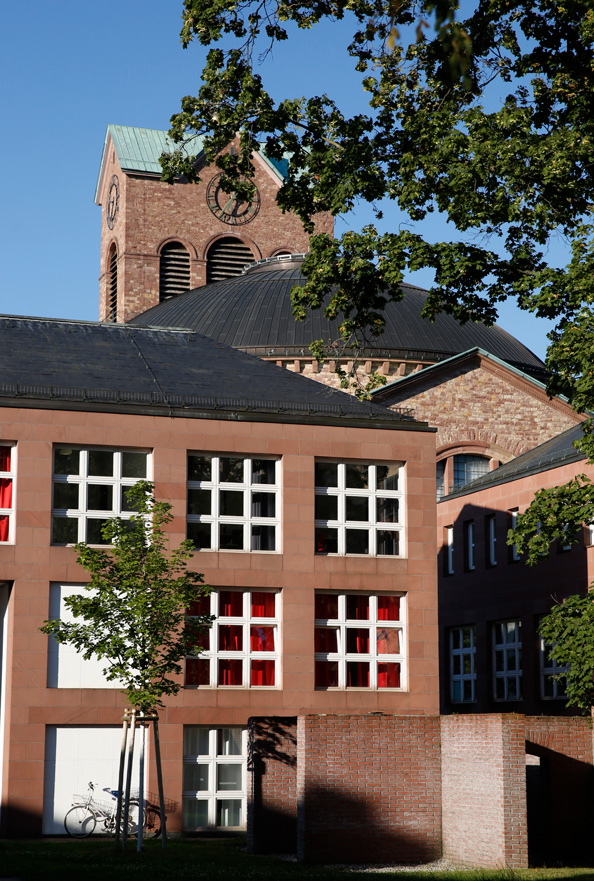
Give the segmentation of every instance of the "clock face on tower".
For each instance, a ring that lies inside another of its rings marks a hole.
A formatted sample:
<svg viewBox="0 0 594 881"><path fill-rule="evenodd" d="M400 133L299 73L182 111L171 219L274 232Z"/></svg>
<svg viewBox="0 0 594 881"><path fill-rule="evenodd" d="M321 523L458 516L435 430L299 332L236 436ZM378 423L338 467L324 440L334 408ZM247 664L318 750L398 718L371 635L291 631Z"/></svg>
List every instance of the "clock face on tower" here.
<svg viewBox="0 0 594 881"><path fill-rule="evenodd" d="M113 229L119 207L119 183L117 175L113 175L111 179L108 193L108 197L106 209L106 218L109 229Z"/></svg>
<svg viewBox="0 0 594 881"><path fill-rule="evenodd" d="M247 201L233 192L227 194L221 187L220 182L224 175L220 173L212 178L207 187L206 197L208 206L213 215L223 222L230 225L240 225L248 223L256 217L260 208L260 194L256 187L251 200Z"/></svg>

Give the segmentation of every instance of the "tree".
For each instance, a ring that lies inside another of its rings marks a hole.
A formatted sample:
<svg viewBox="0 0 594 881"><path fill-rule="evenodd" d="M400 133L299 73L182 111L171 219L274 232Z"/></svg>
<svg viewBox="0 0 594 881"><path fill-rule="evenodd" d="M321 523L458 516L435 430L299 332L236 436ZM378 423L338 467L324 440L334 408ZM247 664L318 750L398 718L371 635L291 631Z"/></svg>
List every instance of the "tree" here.
<svg viewBox="0 0 594 881"><path fill-rule="evenodd" d="M175 695L182 687L182 660L188 654L195 654L201 650L201 640L212 618L205 614L186 618L186 611L199 596L209 591L201 574L188 570L187 564L192 555L192 542L184 541L175 549L168 551L164 528L172 519L171 504L154 500L152 483L140 481L127 492L127 501L137 513L128 519L114 518L107 521L101 532L110 549L91 547L82 542L75 546L78 561L91 576L83 594L67 597L64 602L77 620L68 623L59 619L45 621L41 630L61 643L72 644L85 659L95 657L106 662L105 677L121 682L131 707L143 717L156 715L165 695ZM160 765L157 754L162 823L164 818ZM123 751L119 787L121 793L123 777ZM131 766L129 762L127 790L128 803ZM118 827L121 808L121 794L118 803Z"/></svg>

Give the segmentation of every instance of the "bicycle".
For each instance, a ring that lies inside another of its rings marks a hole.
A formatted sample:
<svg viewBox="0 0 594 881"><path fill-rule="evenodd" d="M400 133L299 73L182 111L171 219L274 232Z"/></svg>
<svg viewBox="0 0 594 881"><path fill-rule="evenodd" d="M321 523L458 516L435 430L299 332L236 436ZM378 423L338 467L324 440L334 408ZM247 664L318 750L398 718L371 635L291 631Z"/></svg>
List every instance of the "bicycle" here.
<svg viewBox="0 0 594 881"><path fill-rule="evenodd" d="M87 796L73 796L76 802L67 812L64 818L65 831L73 838L82 838L87 837L95 831L98 822L103 825L103 829L105 833L115 834L116 823L118 791L104 786L103 791L109 794L112 799L111 803L94 798L95 784L89 782ZM127 829L130 836L137 834L139 825L140 809L137 799L131 799L129 806ZM153 812L151 822L153 829L157 825L154 815L154 810L151 805ZM143 811L143 817L142 828L146 829L146 811ZM160 833L160 816L159 814L158 831L150 833L155 835Z"/></svg>

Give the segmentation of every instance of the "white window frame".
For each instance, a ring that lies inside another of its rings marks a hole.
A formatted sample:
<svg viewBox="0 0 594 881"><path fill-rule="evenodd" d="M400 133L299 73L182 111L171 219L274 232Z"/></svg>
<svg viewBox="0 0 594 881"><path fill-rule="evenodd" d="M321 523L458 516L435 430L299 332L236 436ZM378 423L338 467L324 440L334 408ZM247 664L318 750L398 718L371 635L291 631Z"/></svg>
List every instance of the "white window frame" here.
<svg viewBox="0 0 594 881"><path fill-rule="evenodd" d="M466 565L467 571L475 571L475 552L474 529L474 520L470 520L465 522L464 526L466 535Z"/></svg>
<svg viewBox="0 0 594 881"><path fill-rule="evenodd" d="M543 700L561 700L565 701L567 698L566 690L563 681L551 678L552 676L566 673L569 665L562 665L549 656L553 644L544 640L541 636L539 642L539 659L540 665L541 695Z"/></svg>
<svg viewBox="0 0 594 881"><path fill-rule="evenodd" d="M474 625L462 625L450 628L449 635L450 665L450 698L452 703L476 703L476 634Z"/></svg>
<svg viewBox="0 0 594 881"><path fill-rule="evenodd" d="M492 514L487 516L487 530L488 562L490 567L495 567L497 564L497 549L496 526L496 514Z"/></svg>
<svg viewBox="0 0 594 881"><path fill-rule="evenodd" d="M380 556L388 558L401 558L405 556L404 548L405 534L405 490L404 485L405 473L404 462L382 462L340 461L328 459L316 459L316 464L337 465L337 486L315 486L315 499L325 496L337 498L337 519L315 519L316 539L316 555L332 556ZM368 520L346 520L346 499L356 497L368 499ZM353 488L345 486L348 465L363 466L368 468L368 487L364 489ZM398 466L398 490L377 488L377 468ZM377 520L377 501L382 499L398 499L398 522ZM398 534L398 554L379 554L377 535L382 531ZM368 551L359 553L347 550L347 530L366 532L368 536ZM318 551L317 530L337 530L337 552Z"/></svg>
<svg viewBox="0 0 594 881"><path fill-rule="evenodd" d="M8 537L6 541L0 541L0 545L14 543L15 500L16 480L16 443L5 441L0 441L0 446L10 448L10 470L6 471L0 470L0 479L8 480L12 483L11 498L11 508L5 508L0 507L0 517L8 517Z"/></svg>
<svg viewBox="0 0 594 881"><path fill-rule="evenodd" d="M242 594L242 616L220 617L219 610L220 594L226 590L212 590L205 603L211 607L204 613L216 616L209 629L209 648L195 656L188 656L209 663L209 683L202 685L186 684L186 688L256 689L277 690L281 687L281 671L280 667L281 647L281 591L228 589L230 593ZM274 661L274 685L251 685L251 661ZM275 614L273 618L252 616L251 611L252 593L265 593L275 595ZM229 685L219 684L219 660L240 660L242 667L242 683ZM274 627L274 651L256 651L251 649L251 627ZM224 626L238 626L242 628L242 650L236 651L219 649L219 629Z"/></svg>
<svg viewBox="0 0 594 881"><path fill-rule="evenodd" d="M183 827L186 832L209 828L236 829L246 829L247 807L247 729L237 726L220 726L216 728L205 726L184 726L184 748L183 763L185 768L191 765L207 766L208 783L206 789L201 790L183 789ZM222 790L217 788L218 780L218 769L220 765L241 765L242 786L239 790ZM239 801L241 805L241 824L237 827L217 823L217 811L218 803L224 800ZM229 730L241 733L241 754L237 755L218 754L218 734ZM186 735L189 729L200 729L208 732L208 754L191 754L186 751ZM208 826L200 826L189 823L189 812L192 802L207 802ZM182 785L186 785L185 779Z"/></svg>
<svg viewBox="0 0 594 881"><path fill-rule="evenodd" d="M281 458L263 455L217 454L206 451L190 451L188 455L188 469L190 456L211 459L211 480L187 480L188 508L190 503L189 490L203 490L211 493L211 514L195 514L187 513L187 536L191 539L191 523L210 524L210 548L194 546L197 551L212 551L264 553L281 553ZM243 463L243 480L239 482L228 482L220 480L220 462L224 459L241 459ZM267 493L275 497L275 513L273 517L252 515L252 496L257 493ZM242 515L220 515L221 501L221 491L243 493ZM224 525L241 526L243 530L243 546L239 548L221 548L220 527ZM270 550L253 548L252 527L273 527L275 548ZM274 483L261 483L252 481L252 465L254 461L269 461L274 463Z"/></svg>
<svg viewBox="0 0 594 881"><path fill-rule="evenodd" d="M337 594L332 591L323 590L315 593L338 597L338 618L315 619L315 628L337 629L337 652L314 652L315 662L338 662L338 686L316 686L316 690L328 691L345 690L356 690L388 692L407 691L407 657L406 642L407 638L406 619L406 593L374 594L363 592L359 593ZM378 663L398 663L400 667L400 686L396 688L378 687ZM349 662L369 662L369 686L347 686L347 666ZM399 630L400 653L378 653L377 648L378 631L384 629ZM347 596L369 596L369 620L347 618ZM369 630L369 653L347 652L347 629ZM378 619L378 597L397 597L400 601L400 619L392 621Z"/></svg>
<svg viewBox="0 0 594 881"><path fill-rule="evenodd" d="M511 521L511 530L515 529L517 526L519 514L519 509L511 509L509 513ZM511 558L514 563L520 560L520 555L518 552L517 547L514 543L511 547Z"/></svg>
<svg viewBox="0 0 594 881"><path fill-rule="evenodd" d="M492 626L493 687L493 699L498 702L511 701L516 702L522 700L522 628L520 618L511 620L495 622Z"/></svg>
<svg viewBox="0 0 594 881"><path fill-rule="evenodd" d="M454 575L454 526L446 526L446 575Z"/></svg>
<svg viewBox="0 0 594 881"><path fill-rule="evenodd" d="M64 519L77 521L77 542L85 542L105 546L105 542L87 542L87 531L88 523L93 520L103 521L116 517L128 520L135 512L122 510L121 499L121 489L130 488L143 479L150 480L152 472L152 462L150 450L142 448L122 448L91 446L87 447L56 444L53 449L52 460L52 545L68 546L76 542L62 542L54 540L54 520ZM88 475L89 454L94 451L113 453L114 471L113 476ZM55 462L56 450L67 449L79 452L79 474L55 474ZM112 486L112 510L99 510L88 508L88 491L90 486ZM146 477L122 477L122 458L125 453L142 454L146 456ZM54 505L54 488L59 484L78 485L78 508L59 508Z"/></svg>

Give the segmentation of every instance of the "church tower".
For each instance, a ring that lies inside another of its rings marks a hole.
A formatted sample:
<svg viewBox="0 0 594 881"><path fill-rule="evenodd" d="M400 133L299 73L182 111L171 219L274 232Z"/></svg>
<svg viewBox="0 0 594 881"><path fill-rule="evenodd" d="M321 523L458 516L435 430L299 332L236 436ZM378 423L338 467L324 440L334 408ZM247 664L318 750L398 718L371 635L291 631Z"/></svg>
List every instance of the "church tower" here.
<svg viewBox="0 0 594 881"><path fill-rule="evenodd" d="M165 131L108 125L95 196L96 203L102 207L100 287L100 321L126 322L164 300L205 284L238 275L246 264L268 257L307 251L309 238L297 216L282 213L276 203L275 196L284 179L286 163L271 160L262 153L254 155L256 192L251 202L239 202L220 188L220 170L214 166L201 168L199 185L178 180L172 185L161 181L160 154L173 148ZM317 231L332 234L333 220L325 215L318 218ZM200 141L191 142L198 164L201 159ZM235 142L228 149L238 149Z"/></svg>

